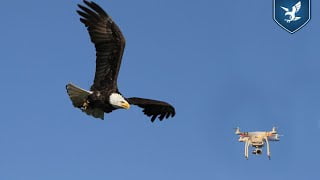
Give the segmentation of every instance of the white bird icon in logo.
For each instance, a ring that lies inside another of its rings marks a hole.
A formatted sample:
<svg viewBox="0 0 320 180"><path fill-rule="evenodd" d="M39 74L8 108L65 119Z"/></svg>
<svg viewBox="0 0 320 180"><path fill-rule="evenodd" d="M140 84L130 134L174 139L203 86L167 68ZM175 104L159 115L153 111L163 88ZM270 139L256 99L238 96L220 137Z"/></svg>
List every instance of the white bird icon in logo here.
<svg viewBox="0 0 320 180"><path fill-rule="evenodd" d="M300 9L301 7L301 1L299 1L299 2L295 4L292 8L292 11L289 11L289 9L285 7L280 6L285 12L286 10L285 15L286 17L288 14L289 18L290 19L285 19L286 22L289 23L293 21L297 21L297 20L301 19L301 17L297 17L296 14Z"/></svg>

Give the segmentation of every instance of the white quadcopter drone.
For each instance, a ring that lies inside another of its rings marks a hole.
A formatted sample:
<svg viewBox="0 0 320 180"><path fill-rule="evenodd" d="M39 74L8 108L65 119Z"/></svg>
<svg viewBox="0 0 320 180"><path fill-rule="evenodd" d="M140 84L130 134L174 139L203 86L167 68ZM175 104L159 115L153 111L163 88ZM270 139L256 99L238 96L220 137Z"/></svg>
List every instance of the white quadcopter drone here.
<svg viewBox="0 0 320 180"><path fill-rule="evenodd" d="M237 135L239 135L239 142L245 142L245 158L248 159L249 153L249 147L250 145L255 148L252 152L253 154L260 155L262 154L262 148L266 142L267 148L267 155L270 160L271 155L270 152L270 148L269 141L280 141L280 136L277 132L277 130L275 126L274 128L273 126L272 131L267 131L247 132L240 132L239 126L234 133Z"/></svg>

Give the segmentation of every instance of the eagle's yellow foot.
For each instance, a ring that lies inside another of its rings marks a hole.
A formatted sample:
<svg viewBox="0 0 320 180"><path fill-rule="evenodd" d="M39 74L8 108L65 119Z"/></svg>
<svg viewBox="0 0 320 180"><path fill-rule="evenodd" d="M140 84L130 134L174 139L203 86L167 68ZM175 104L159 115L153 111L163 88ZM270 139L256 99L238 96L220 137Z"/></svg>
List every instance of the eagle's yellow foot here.
<svg viewBox="0 0 320 180"><path fill-rule="evenodd" d="M89 106L89 101L87 99L83 104L81 108L81 109L86 110Z"/></svg>

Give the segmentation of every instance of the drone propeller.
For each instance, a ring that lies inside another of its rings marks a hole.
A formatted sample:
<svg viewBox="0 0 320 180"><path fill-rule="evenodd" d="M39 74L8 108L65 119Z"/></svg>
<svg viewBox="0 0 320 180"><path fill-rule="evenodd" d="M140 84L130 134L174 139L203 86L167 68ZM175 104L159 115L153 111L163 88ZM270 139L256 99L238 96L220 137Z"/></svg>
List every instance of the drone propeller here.
<svg viewBox="0 0 320 180"><path fill-rule="evenodd" d="M236 130L235 131L235 134L238 134L236 135L241 134L240 129L241 128L237 127L232 129Z"/></svg>
<svg viewBox="0 0 320 180"><path fill-rule="evenodd" d="M273 126L272 129L272 131L270 132L277 133L278 127L277 126Z"/></svg>

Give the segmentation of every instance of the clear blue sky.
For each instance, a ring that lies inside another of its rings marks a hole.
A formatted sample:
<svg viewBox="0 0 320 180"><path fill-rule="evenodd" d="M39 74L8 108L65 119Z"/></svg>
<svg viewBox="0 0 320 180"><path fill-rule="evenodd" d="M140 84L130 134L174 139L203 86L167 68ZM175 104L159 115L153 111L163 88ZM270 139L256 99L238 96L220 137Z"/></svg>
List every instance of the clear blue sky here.
<svg viewBox="0 0 320 180"><path fill-rule="evenodd" d="M151 123L139 108L134 107L129 110L119 110L105 116L105 122L88 116L73 107L65 91L65 86L69 81L88 89L92 83L95 65L95 54L87 32L75 11L80 0L66 1L62 0L48 1L35 0L23 1L11 0L1 2L0 13L1 54L0 79L1 83L0 160L0 180L106 180L126 180L130 179L149 180L207 180L252 179L258 177L262 180L303 179L315 179L319 176L320 100L320 36L320 1L313 1L312 19L304 28L292 35L279 27L272 19L272 1L244 0L240 1L184 0L96 0L113 18L121 28L127 41L118 83L121 91L127 97L134 96L158 99L170 102L176 107L177 114L175 118L160 122ZM238 141L232 129L238 125L244 130L268 130L274 125L279 126L279 132L284 135L281 142L271 143L272 161L267 160L265 153L261 156L250 156L248 162L243 156L244 145Z"/></svg>

